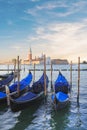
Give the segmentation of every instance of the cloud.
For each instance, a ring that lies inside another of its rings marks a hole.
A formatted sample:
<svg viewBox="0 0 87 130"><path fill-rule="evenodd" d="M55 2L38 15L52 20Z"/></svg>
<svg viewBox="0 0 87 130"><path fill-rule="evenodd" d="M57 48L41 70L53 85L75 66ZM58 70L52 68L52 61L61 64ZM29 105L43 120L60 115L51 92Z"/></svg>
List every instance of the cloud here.
<svg viewBox="0 0 87 130"><path fill-rule="evenodd" d="M36 2L41 1L39 0L31 0L29 1Z"/></svg>
<svg viewBox="0 0 87 130"><path fill-rule="evenodd" d="M44 10L45 9L50 10L54 9L58 7L58 5L49 3L45 4L47 5L36 6L36 9L39 10Z"/></svg>
<svg viewBox="0 0 87 130"><path fill-rule="evenodd" d="M4 43L4 44L6 48L6 44L8 45L12 44L11 48L9 45L9 49L16 50L17 54L19 51L20 53L21 54L20 50L26 49L24 51L28 50L27 46L32 45L32 48L35 55L40 55L40 53L44 52L50 56L54 58L65 58L72 59L76 60L77 56L82 56L87 57L86 54L87 47L86 43L87 39L87 18L86 20L87 14L87 9L86 11L87 5L87 0L79 0L74 1L64 0L36 0L29 0L25 1L23 0L20 2L17 0L7 0L6 4L12 4L8 6L7 5L7 8L4 8L5 0L3 0L3 5L1 9L4 13L1 13L3 18L5 18L6 19L1 19L3 22L1 22L1 29L5 29L2 33L3 36L0 36L1 42ZM4 21L4 20L8 22L6 23L13 26L8 26L4 24ZM5 13L8 7L12 7L8 9L7 13ZM18 11L15 11L15 6ZM10 35L11 33L12 37L8 35ZM7 18L5 17L3 16L7 16ZM18 13L15 15L13 14ZM26 35L30 34L29 35L29 36ZM20 7L18 6L21 5ZM9 11L9 16L8 14ZM6 28L9 27L11 28Z"/></svg>
<svg viewBox="0 0 87 130"><path fill-rule="evenodd" d="M54 8L62 7L66 7L68 5L66 5L62 2L46 2L43 4L37 5L30 9L27 9L25 12L28 14L34 15L32 16L38 15L38 12L40 15L41 12L39 11L44 11L45 14L47 12L45 11L56 9Z"/></svg>
<svg viewBox="0 0 87 130"><path fill-rule="evenodd" d="M18 46L14 45L9 48L19 50L21 49L21 46Z"/></svg>
<svg viewBox="0 0 87 130"><path fill-rule="evenodd" d="M37 48L37 51L39 47L39 53L37 54L41 53L41 51L46 53L52 57L55 58L68 58L68 60L72 59L76 60L78 56L80 56L81 54L82 58L84 54L86 55L87 46L86 48L87 45L86 40L87 42L87 21L86 19L81 22L67 23L62 23L48 24L48 26L40 27L36 28L35 34L29 37L28 38L29 42L32 44L32 48ZM85 52L84 51L85 49Z"/></svg>
<svg viewBox="0 0 87 130"><path fill-rule="evenodd" d="M47 15L45 16L49 15L51 17L65 17L76 13L81 12L81 13L86 12L87 2L87 1L83 0L84 1L80 1L72 2L74 1L67 3L67 1L63 0L65 1L49 1L51 2L47 1L42 4L37 5L32 8L25 11L27 14L31 14L32 16L36 16L40 15L40 17L44 17L41 15L41 12L44 12L44 15Z"/></svg>

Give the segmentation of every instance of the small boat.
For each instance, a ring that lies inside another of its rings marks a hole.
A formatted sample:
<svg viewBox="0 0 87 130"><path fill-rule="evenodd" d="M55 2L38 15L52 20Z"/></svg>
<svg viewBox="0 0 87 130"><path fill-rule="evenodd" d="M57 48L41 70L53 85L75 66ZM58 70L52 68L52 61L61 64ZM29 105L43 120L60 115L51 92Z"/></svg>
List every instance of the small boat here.
<svg viewBox="0 0 87 130"><path fill-rule="evenodd" d="M57 92L57 93L52 95L51 97L52 101L53 104L55 109L58 110L65 108L68 104L69 102L69 95L62 92Z"/></svg>
<svg viewBox="0 0 87 130"><path fill-rule="evenodd" d="M0 74L0 80L3 79L7 78L9 75L13 74L13 72L9 73L3 74Z"/></svg>
<svg viewBox="0 0 87 130"><path fill-rule="evenodd" d="M52 93L51 99L55 109L58 109L56 110L64 108L66 105L67 107L67 105L69 102L69 92L70 86L66 78L65 79L65 75L64 77L63 75L60 71L59 74L56 80L54 85L54 89L55 93L53 95Z"/></svg>
<svg viewBox="0 0 87 130"><path fill-rule="evenodd" d="M26 106L37 105L39 103L41 103L39 102L43 99L44 95L44 73L39 80L33 83L33 84L30 88L28 92L26 92L22 95L19 97L14 98L10 97L10 104L12 111L17 111L22 109L26 107ZM48 83L49 81L47 75L46 76L46 87L48 87Z"/></svg>
<svg viewBox="0 0 87 130"><path fill-rule="evenodd" d="M23 79L18 83L18 81L17 81L10 86L9 87L10 94L13 96L18 96L17 88L19 83L20 88L19 89L19 95L23 94L28 88L32 80L32 74L30 71L29 74ZM5 91L3 92L4 91L0 91L0 103L2 103L6 102L7 98L7 95Z"/></svg>
<svg viewBox="0 0 87 130"><path fill-rule="evenodd" d="M12 72L11 73L3 75L0 75L0 91L4 91L5 89L5 85L10 85L8 84L12 82L11 81L17 76Z"/></svg>
<svg viewBox="0 0 87 130"><path fill-rule="evenodd" d="M70 86L67 80L64 75L63 76L61 72L60 71L54 85L55 87L55 93L59 92L59 91L63 92L67 94L69 92L70 88Z"/></svg>

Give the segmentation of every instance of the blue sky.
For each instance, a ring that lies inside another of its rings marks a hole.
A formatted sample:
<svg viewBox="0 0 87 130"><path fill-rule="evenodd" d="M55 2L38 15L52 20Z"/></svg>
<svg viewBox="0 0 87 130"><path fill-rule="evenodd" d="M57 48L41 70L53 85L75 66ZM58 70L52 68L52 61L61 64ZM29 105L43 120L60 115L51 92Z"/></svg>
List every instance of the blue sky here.
<svg viewBox="0 0 87 130"><path fill-rule="evenodd" d="M82 61L87 59L87 0L0 0L0 52L0 61L8 61L12 59L17 57L19 55L21 59L27 59L28 51L29 53L29 48L31 47L33 55L33 57L38 56L39 56L43 53L44 53L52 58L58 58L71 60L75 62L77 61L79 56L80 56Z"/></svg>

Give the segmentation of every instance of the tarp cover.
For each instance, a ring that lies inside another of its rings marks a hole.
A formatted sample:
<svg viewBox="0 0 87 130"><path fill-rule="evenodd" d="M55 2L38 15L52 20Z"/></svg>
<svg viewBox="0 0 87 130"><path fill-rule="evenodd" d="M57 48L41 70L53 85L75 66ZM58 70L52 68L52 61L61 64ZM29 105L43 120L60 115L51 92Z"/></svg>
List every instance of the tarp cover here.
<svg viewBox="0 0 87 130"><path fill-rule="evenodd" d="M64 86L68 87L69 85L69 84L66 78L59 72L58 76L55 82L55 87L60 87Z"/></svg>
<svg viewBox="0 0 87 130"><path fill-rule="evenodd" d="M37 94L30 92L28 92L26 93L15 100L16 102L20 102L27 101L28 99L28 102L31 98L32 99L37 96Z"/></svg>
<svg viewBox="0 0 87 130"><path fill-rule="evenodd" d="M14 76L13 72L12 74L10 74L7 76L8 77L0 81L0 87L2 87L4 85L8 85L8 83L12 81L14 77Z"/></svg>
<svg viewBox="0 0 87 130"><path fill-rule="evenodd" d="M38 82L39 83L43 83L44 85L44 72L43 74L40 78L36 83ZM48 83L49 82L48 77L46 74L46 82Z"/></svg>
<svg viewBox="0 0 87 130"><path fill-rule="evenodd" d="M68 100L66 99L70 97L66 94L62 92L58 92L57 94L56 92L56 97L59 101L64 102L66 100Z"/></svg>
<svg viewBox="0 0 87 130"><path fill-rule="evenodd" d="M33 87L36 87L41 84L42 88L44 88L44 73L43 73L39 80L35 82L34 81ZM47 74L46 77L46 84L48 88L48 84L49 80Z"/></svg>
<svg viewBox="0 0 87 130"><path fill-rule="evenodd" d="M53 101L56 95L56 99L61 102L63 102L65 101L69 98L68 94L66 94L62 92L57 92L59 93L53 94L51 97Z"/></svg>
<svg viewBox="0 0 87 130"><path fill-rule="evenodd" d="M6 97L6 93L2 92L0 92L0 99L5 98Z"/></svg>
<svg viewBox="0 0 87 130"><path fill-rule="evenodd" d="M26 86L30 85L30 83L32 80L32 73L30 72L26 77L19 82L20 88L20 90L23 90ZM16 82L10 86L9 85L10 92L12 92L17 91L18 81Z"/></svg>

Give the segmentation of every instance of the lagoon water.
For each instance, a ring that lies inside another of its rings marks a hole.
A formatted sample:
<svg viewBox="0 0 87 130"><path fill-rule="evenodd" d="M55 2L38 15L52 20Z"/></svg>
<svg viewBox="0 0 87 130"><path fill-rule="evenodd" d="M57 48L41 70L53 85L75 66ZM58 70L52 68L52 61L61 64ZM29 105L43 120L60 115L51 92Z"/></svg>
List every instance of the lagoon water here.
<svg viewBox="0 0 87 130"><path fill-rule="evenodd" d="M0 108L0 130L87 130L87 69L87 65L85 65L81 64L80 68L85 70L84 71L80 71L80 90L79 107L77 104L77 95L78 77L78 71L76 71L76 70L78 67L79 66L75 65L72 66L74 70L72 72L72 91L71 95L70 104L64 109L59 111L55 111L52 105L51 100L51 94L52 94L50 81L51 81L50 71L48 71L46 72L49 78L49 85L48 89L47 98L42 101L39 105L35 104L35 106L31 108L26 108L23 110L16 112L12 112L10 108L7 107L7 105L1 105ZM69 65L54 65L53 68L53 70L57 70L59 69L67 79L69 82L70 80L70 71L67 69L71 69ZM27 65L23 66L22 64L21 69L22 69L21 74L21 79L26 76L29 70L33 68L33 66L29 66ZM35 74L35 80L38 80L42 74L44 72L40 71L36 71ZM53 71L53 74L52 79L53 85L57 77L59 72L57 71ZM4 69L9 67L5 65L0 65L0 69ZM43 69L43 66L37 65L36 68L39 69ZM11 66L10 64L9 68L13 68L12 64ZM50 67L50 65L48 65L47 68L48 70ZM0 72L1 73L7 73L3 71L4 72ZM25 72L24 70L25 67ZM64 71L65 70L67 71ZM33 71L32 72L33 74Z"/></svg>

